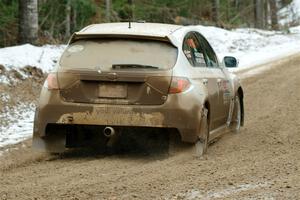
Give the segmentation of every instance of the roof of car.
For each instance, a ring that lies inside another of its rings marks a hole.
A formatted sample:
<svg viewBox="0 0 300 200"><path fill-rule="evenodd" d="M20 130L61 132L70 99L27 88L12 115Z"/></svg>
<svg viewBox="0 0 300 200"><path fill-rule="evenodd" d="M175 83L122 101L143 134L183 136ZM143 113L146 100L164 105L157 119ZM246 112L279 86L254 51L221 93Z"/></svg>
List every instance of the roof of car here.
<svg viewBox="0 0 300 200"><path fill-rule="evenodd" d="M171 34L178 29L179 29L184 26L167 24L153 23L147 23L131 22L131 26L129 29L129 22L124 22L122 23L112 23L94 24L87 27L86 27L76 34L80 35L93 35L97 34L106 35L112 34L125 35L137 35L141 36L160 37L165 37Z"/></svg>

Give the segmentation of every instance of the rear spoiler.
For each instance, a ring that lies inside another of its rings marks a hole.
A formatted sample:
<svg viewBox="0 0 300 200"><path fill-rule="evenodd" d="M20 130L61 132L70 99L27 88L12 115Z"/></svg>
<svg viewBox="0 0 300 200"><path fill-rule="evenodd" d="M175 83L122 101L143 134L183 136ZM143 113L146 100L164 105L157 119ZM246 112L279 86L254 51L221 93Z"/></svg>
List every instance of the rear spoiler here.
<svg viewBox="0 0 300 200"><path fill-rule="evenodd" d="M69 44L71 44L75 42L76 41L84 39L99 39L108 38L113 39L111 38L129 39L134 39L151 40L165 42L171 44L175 47L176 47L169 38L170 37L165 36L165 37L154 36L140 35L136 35L118 34L82 34L79 32L75 32L71 37L71 38L68 43Z"/></svg>

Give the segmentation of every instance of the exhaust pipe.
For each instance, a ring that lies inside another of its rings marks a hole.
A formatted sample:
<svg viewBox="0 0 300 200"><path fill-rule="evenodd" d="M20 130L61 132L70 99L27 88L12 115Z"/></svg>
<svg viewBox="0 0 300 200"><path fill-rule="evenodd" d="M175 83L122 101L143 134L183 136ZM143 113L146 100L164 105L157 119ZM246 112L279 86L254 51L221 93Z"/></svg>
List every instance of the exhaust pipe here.
<svg viewBox="0 0 300 200"><path fill-rule="evenodd" d="M103 129L103 133L105 137L109 138L115 135L115 131L114 128L110 127L106 127Z"/></svg>

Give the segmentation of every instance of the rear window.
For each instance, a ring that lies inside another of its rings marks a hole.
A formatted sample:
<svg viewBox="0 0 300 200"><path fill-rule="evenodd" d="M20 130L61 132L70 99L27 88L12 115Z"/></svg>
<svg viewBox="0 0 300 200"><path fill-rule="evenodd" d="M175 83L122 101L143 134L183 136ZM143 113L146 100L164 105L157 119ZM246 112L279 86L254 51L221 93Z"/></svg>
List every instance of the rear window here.
<svg viewBox="0 0 300 200"><path fill-rule="evenodd" d="M80 40L73 43L67 47L60 60L60 66L64 68L74 68L100 69L103 71L107 71L112 70L114 65L120 65L153 66L153 68L146 68L135 67L121 68L125 70L150 69L170 69L174 67L177 59L177 48L165 42L144 40L106 39L100 40Z"/></svg>

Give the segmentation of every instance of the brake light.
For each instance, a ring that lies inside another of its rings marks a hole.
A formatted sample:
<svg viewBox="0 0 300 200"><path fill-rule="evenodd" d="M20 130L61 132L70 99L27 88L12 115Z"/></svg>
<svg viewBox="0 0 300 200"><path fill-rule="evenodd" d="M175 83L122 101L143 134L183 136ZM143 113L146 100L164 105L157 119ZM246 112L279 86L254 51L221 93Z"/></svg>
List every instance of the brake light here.
<svg viewBox="0 0 300 200"><path fill-rule="evenodd" d="M52 73L48 74L45 84L45 87L49 89L49 90L58 89L59 89L58 84L58 82L57 77L55 73Z"/></svg>
<svg viewBox="0 0 300 200"><path fill-rule="evenodd" d="M191 84L188 78L182 77L173 77L172 80L169 90L169 94L181 93L189 89L189 88Z"/></svg>

